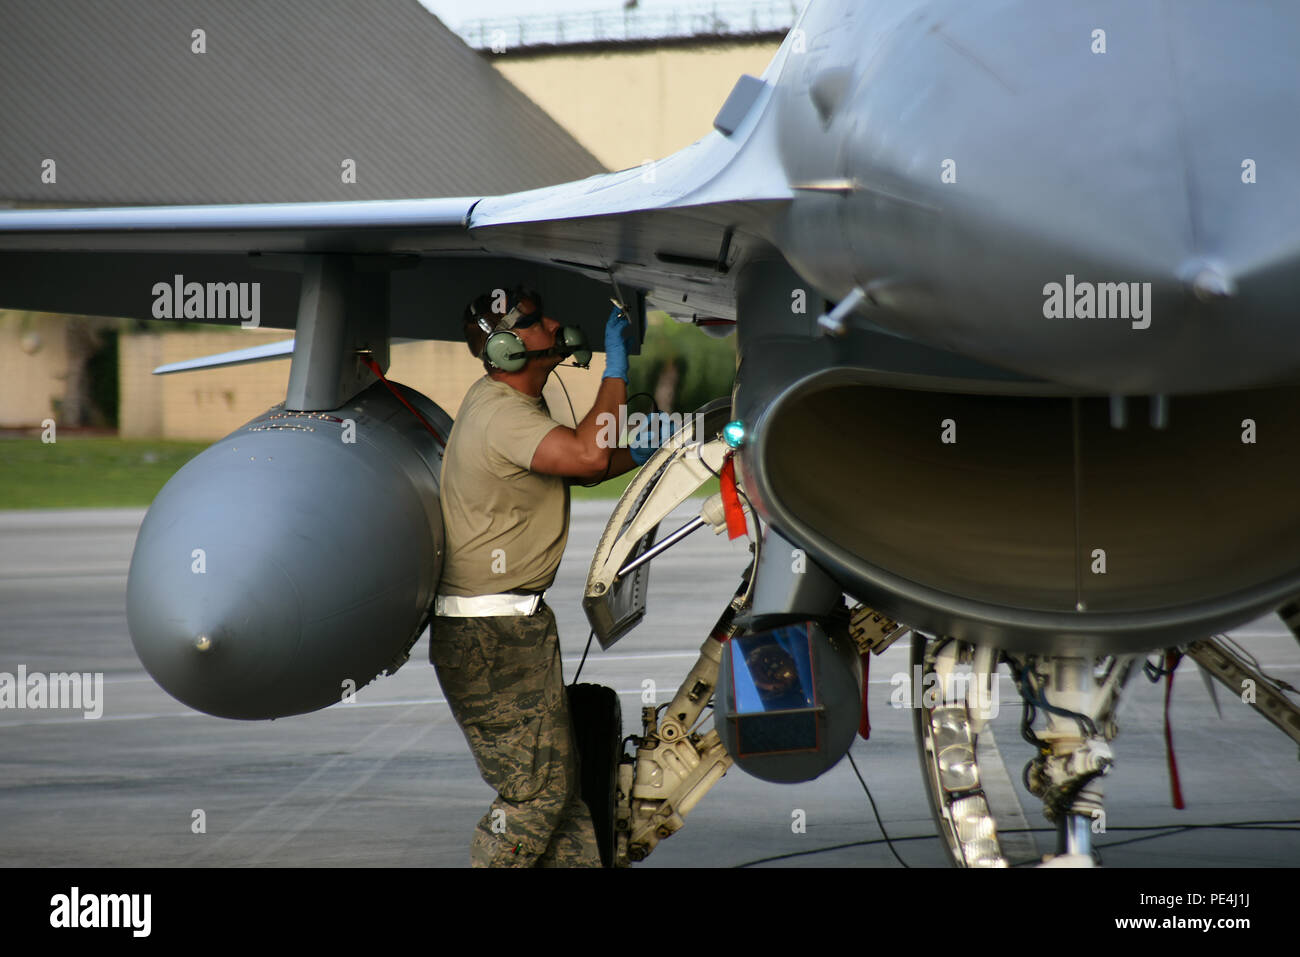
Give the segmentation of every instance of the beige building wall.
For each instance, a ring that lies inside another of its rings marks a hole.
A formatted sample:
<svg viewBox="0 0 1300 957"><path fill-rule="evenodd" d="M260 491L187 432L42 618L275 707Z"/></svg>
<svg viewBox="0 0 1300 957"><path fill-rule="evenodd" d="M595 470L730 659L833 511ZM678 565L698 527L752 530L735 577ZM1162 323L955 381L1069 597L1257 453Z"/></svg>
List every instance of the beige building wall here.
<svg viewBox="0 0 1300 957"><path fill-rule="evenodd" d="M288 359L154 377L144 370L138 370L135 375L155 380L160 391L162 438L216 440L283 399L287 388L289 365ZM203 332L172 331L140 334L124 338L120 348L123 385L126 377L126 357L140 340L157 339L159 344L146 349L156 349L162 363L172 363L292 338L292 332L284 330L217 329Z"/></svg>
<svg viewBox="0 0 1300 957"><path fill-rule="evenodd" d="M119 337L119 436L123 438L155 438L163 436L163 387L167 377L151 375L152 369L164 364L163 353L164 334L141 333Z"/></svg>
<svg viewBox="0 0 1300 957"><path fill-rule="evenodd" d="M292 337L285 331L231 329L199 332L169 331L123 335L120 344L120 376L121 388L120 435L129 438L156 437L176 439L215 441L280 402L286 395L290 363L289 358L238 366L157 376L151 370L159 365L221 353ZM454 417L469 386L484 373L481 363L472 357L463 343L419 342L394 345L387 377L422 392ZM604 366L602 356L596 356L589 371L567 368L557 370L568 391L578 417L584 415L594 400ZM563 392L553 376L544 394L553 417L565 424L573 424Z"/></svg>
<svg viewBox="0 0 1300 957"><path fill-rule="evenodd" d="M499 71L550 115L611 170L618 170L666 157L711 132L713 120L741 74L761 75L779 48L779 40L729 43L706 42L651 48L605 48L597 52L568 51L555 54L503 54L492 61Z"/></svg>
<svg viewBox="0 0 1300 957"><path fill-rule="evenodd" d="M66 319L50 314L2 310L0 318L0 428L23 428L39 425L45 418L55 418L55 404L64 394L67 374Z"/></svg>

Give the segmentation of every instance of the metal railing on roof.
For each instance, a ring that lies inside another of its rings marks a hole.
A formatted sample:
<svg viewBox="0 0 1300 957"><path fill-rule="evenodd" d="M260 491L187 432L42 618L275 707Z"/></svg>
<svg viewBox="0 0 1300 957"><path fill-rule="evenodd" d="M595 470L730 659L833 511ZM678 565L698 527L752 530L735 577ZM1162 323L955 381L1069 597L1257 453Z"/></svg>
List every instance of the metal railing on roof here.
<svg viewBox="0 0 1300 957"><path fill-rule="evenodd" d="M787 32L796 19L803 0L733 0L667 8L629 8L622 11L591 11L477 19L461 23L456 32L473 48L500 54L529 48L642 41L674 38L723 38Z"/></svg>

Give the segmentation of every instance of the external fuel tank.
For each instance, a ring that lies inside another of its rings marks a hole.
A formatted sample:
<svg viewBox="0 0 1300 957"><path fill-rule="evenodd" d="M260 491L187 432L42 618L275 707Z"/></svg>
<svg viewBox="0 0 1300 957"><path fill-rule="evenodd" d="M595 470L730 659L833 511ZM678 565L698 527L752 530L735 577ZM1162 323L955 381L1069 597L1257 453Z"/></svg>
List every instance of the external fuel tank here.
<svg viewBox="0 0 1300 957"><path fill-rule="evenodd" d="M148 673L169 693L192 708L224 718L267 719L313 711L344 699L382 673L396 670L424 627L440 578L444 541L439 499L440 462L452 421L442 409L412 389L394 385L428 425L377 382L338 410L300 413L275 406L193 458L164 486L145 517L133 553L127 589L128 622L133 644Z"/></svg>

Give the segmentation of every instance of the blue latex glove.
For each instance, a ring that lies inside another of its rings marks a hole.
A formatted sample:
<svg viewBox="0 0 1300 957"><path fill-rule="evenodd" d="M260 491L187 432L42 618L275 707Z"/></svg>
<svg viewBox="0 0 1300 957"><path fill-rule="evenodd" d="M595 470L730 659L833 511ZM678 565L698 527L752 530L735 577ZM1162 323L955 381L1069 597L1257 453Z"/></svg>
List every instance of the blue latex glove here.
<svg viewBox="0 0 1300 957"><path fill-rule="evenodd" d="M606 365L602 378L622 378L626 383L629 375L628 357L624 334L630 328L630 324L624 313L618 307L614 307L607 321L605 332Z"/></svg>
<svg viewBox="0 0 1300 957"><path fill-rule="evenodd" d="M653 412L648 415L646 423L640 432L630 440L628 448L635 463L639 466L644 465L657 449L681 428L679 420L680 416L675 418L661 412Z"/></svg>

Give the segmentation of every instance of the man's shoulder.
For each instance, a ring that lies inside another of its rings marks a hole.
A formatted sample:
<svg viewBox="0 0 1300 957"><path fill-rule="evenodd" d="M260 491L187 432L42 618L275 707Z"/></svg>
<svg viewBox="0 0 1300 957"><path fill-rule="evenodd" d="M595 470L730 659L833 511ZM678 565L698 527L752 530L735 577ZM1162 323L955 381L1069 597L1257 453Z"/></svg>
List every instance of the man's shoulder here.
<svg viewBox="0 0 1300 957"><path fill-rule="evenodd" d="M540 400L530 397L508 385L485 376L470 387L457 414L451 441L458 456L473 447L491 459L500 458L522 468L529 468L537 446L546 435L559 424L543 410ZM467 438L457 440L457 431Z"/></svg>
<svg viewBox="0 0 1300 957"><path fill-rule="evenodd" d="M468 406L477 405L494 393L491 387L493 383L489 376L484 375L474 381L466 392L461 404L462 410Z"/></svg>
<svg viewBox="0 0 1300 957"><path fill-rule="evenodd" d="M531 397L506 384L485 377L473 386L462 404L462 413L469 411L482 427L494 420L507 421L519 424L532 423L534 428L541 422L552 421L540 398Z"/></svg>
<svg viewBox="0 0 1300 957"><path fill-rule="evenodd" d="M485 375L473 383L463 398L456 417L457 421L464 419L479 420L482 425L484 420L489 419L507 403L509 398L500 391L499 385Z"/></svg>
<svg viewBox="0 0 1300 957"><path fill-rule="evenodd" d="M496 408L515 408L525 411L541 408L541 404L539 399L528 396L506 383L495 380L486 375L473 383L462 401L461 409Z"/></svg>

